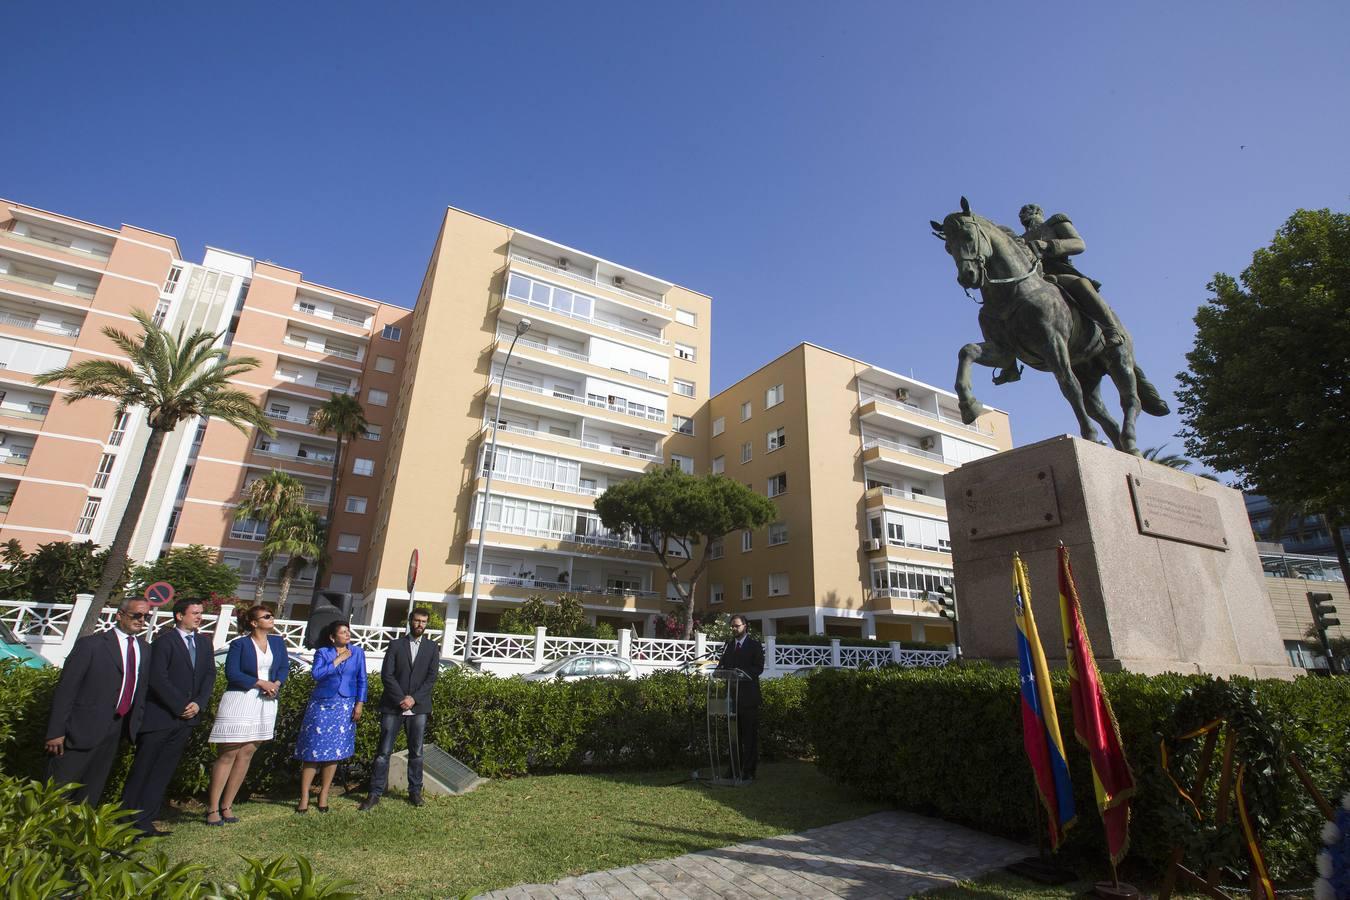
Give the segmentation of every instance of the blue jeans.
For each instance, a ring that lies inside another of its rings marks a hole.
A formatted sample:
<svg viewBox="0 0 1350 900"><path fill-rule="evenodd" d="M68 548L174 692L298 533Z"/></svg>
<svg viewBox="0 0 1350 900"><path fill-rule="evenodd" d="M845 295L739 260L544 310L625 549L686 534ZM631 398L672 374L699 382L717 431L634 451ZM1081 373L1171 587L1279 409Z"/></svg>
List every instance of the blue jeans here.
<svg viewBox="0 0 1350 900"><path fill-rule="evenodd" d="M423 786L423 746L428 715L424 713L407 716L398 713L382 712L379 747L374 762L369 794L373 797L381 796L387 788L389 764L401 726L406 729L408 748L407 769L409 794L421 794Z"/></svg>

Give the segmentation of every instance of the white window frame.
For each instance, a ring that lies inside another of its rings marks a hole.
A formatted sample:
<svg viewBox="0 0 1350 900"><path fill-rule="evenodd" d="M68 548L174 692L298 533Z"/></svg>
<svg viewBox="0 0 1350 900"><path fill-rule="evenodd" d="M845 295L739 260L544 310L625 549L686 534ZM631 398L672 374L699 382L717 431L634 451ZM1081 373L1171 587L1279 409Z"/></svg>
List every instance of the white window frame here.
<svg viewBox="0 0 1350 900"><path fill-rule="evenodd" d="M752 401L746 400L740 406L740 421L744 422L750 419L753 413L752 406Z"/></svg>
<svg viewBox="0 0 1350 900"><path fill-rule="evenodd" d="M384 407L388 405L388 392L372 388L367 389L367 400L371 405Z"/></svg>
<svg viewBox="0 0 1350 900"><path fill-rule="evenodd" d="M101 504L101 497L89 496L77 522L75 530L75 534L86 535L91 534L94 523L98 515Z"/></svg>
<svg viewBox="0 0 1350 900"><path fill-rule="evenodd" d="M781 426L777 428L769 431L766 436L766 440L767 452L772 452L785 446L786 440L785 427Z"/></svg>
<svg viewBox="0 0 1350 900"><path fill-rule="evenodd" d="M768 525L768 546L777 546L788 542L788 526L786 522L775 522Z"/></svg>
<svg viewBox="0 0 1350 900"><path fill-rule="evenodd" d="M338 552L352 553L356 553L360 551L360 534L340 533L337 540L336 548Z"/></svg>
<svg viewBox="0 0 1350 900"><path fill-rule="evenodd" d="M672 414L672 432L685 435L695 435L695 430L694 418Z"/></svg>
<svg viewBox="0 0 1350 900"><path fill-rule="evenodd" d="M723 585L719 583L710 584L710 605L722 605L725 601L725 590Z"/></svg>
<svg viewBox="0 0 1350 900"><path fill-rule="evenodd" d="M741 600L753 600L753 576L743 576L741 584Z"/></svg>
<svg viewBox="0 0 1350 900"><path fill-rule="evenodd" d="M725 417L718 417L712 421L712 436L720 436L725 430Z"/></svg>
<svg viewBox="0 0 1350 900"><path fill-rule="evenodd" d="M675 320L677 323L691 327L697 327L697 313L688 310L676 308L675 313Z"/></svg>
<svg viewBox="0 0 1350 900"><path fill-rule="evenodd" d="M777 497L787 492L788 488L786 472L780 472L769 478L767 483L766 496L771 497ZM778 486L781 479L781 488Z"/></svg>
<svg viewBox="0 0 1350 900"><path fill-rule="evenodd" d="M674 345L674 353L677 358L688 361L696 361L696 348L692 346L676 342Z"/></svg>
<svg viewBox="0 0 1350 900"><path fill-rule="evenodd" d="M677 378L673 380L673 387L674 393L688 397L694 397L696 394L696 384L695 382Z"/></svg>
<svg viewBox="0 0 1350 900"><path fill-rule="evenodd" d="M160 293L170 294L175 292L180 281L184 268L176 264L172 266L167 274L165 282Z"/></svg>
<svg viewBox="0 0 1350 900"><path fill-rule="evenodd" d="M744 529L741 533L741 553L751 552L753 549L753 532L749 529Z"/></svg>
<svg viewBox="0 0 1350 900"><path fill-rule="evenodd" d="M776 573L770 573L768 577L768 595L772 597L787 596L790 592L790 580L788 572L778 572Z"/></svg>
<svg viewBox="0 0 1350 900"><path fill-rule="evenodd" d="M720 455L712 459L711 466L711 470L712 474L723 474L725 471L725 455Z"/></svg>
<svg viewBox="0 0 1350 900"><path fill-rule="evenodd" d="M688 456L672 453L670 456L670 463L679 467L681 471L687 474L693 474L694 464L694 459Z"/></svg>
<svg viewBox="0 0 1350 900"><path fill-rule="evenodd" d="M355 514L365 514L367 509L367 497L356 495L348 495L345 502L344 509L345 512Z"/></svg>
<svg viewBox="0 0 1350 900"><path fill-rule="evenodd" d="M391 324L387 324L383 327L380 338L394 342L401 342L401 327Z"/></svg>
<svg viewBox="0 0 1350 900"><path fill-rule="evenodd" d="M353 463L352 474L362 476L372 476L374 469L374 460L367 458L355 457Z"/></svg>
<svg viewBox="0 0 1350 900"><path fill-rule="evenodd" d="M106 488L109 482L111 473L116 461L116 455L111 453L104 453L101 458L95 477L92 484L92 489L101 490Z"/></svg>
<svg viewBox="0 0 1350 900"><path fill-rule="evenodd" d="M765 399L765 409L771 408L783 402L784 396L784 385L781 383L771 387L766 390Z"/></svg>
<svg viewBox="0 0 1350 900"><path fill-rule="evenodd" d="M749 463L753 457L753 442L746 441L742 444L741 453L741 463L744 464Z"/></svg>
<svg viewBox="0 0 1350 900"><path fill-rule="evenodd" d="M379 355L375 359L375 370L382 373L389 374L394 372L396 367L396 359Z"/></svg>

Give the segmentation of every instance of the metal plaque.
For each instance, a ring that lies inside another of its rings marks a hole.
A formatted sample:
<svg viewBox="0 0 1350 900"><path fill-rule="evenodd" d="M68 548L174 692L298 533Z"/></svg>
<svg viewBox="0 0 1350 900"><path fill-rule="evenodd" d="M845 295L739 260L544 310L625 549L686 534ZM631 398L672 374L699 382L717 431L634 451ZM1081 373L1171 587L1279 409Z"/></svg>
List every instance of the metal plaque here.
<svg viewBox="0 0 1350 900"><path fill-rule="evenodd" d="M449 793L458 795L470 791L483 783L483 779L471 769L443 750L432 744L425 744L424 749L424 776L434 779L442 784Z"/></svg>
<svg viewBox="0 0 1350 900"><path fill-rule="evenodd" d="M1005 478L977 483L967 488L961 497L948 499L949 504L955 499L962 504L967 520L965 524L968 538L975 541L1060 525L1060 517L1052 467L1047 465L1028 469Z"/></svg>
<svg viewBox="0 0 1350 900"><path fill-rule="evenodd" d="M1224 534L1217 500L1200 492L1137 476L1129 476L1129 484L1139 531L1146 535L1226 551L1229 543Z"/></svg>

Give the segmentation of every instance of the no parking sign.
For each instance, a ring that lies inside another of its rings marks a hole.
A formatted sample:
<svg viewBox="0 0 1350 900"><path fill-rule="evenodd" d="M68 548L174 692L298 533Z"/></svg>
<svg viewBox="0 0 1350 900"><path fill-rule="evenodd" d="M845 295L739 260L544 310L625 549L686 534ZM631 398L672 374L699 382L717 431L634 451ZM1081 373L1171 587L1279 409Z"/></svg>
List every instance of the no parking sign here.
<svg viewBox="0 0 1350 900"><path fill-rule="evenodd" d="M144 597L152 607L159 607L171 602L174 596L174 589L170 583L161 581L149 585L144 592Z"/></svg>

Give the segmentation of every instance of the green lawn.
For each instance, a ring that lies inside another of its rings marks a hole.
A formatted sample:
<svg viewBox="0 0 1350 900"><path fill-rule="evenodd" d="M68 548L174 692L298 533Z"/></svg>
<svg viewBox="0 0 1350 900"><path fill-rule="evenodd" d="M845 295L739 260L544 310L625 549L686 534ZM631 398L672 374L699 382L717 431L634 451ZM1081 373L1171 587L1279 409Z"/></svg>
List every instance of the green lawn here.
<svg viewBox="0 0 1350 900"><path fill-rule="evenodd" d="M958 886L925 892L922 896L931 900L1075 900L1088 894L1093 889L1094 881L1089 878L1054 887L1043 885L1003 871L995 871L979 879L960 883ZM1180 890L1172 895L1179 900L1200 900L1205 896ZM1156 895L1156 886L1135 884L1145 897Z"/></svg>
<svg viewBox="0 0 1350 900"><path fill-rule="evenodd" d="M430 799L424 809L414 809L397 796L388 796L368 814L356 811L362 792L344 797L335 793L329 814L295 815L292 800L264 800L238 805L233 812L243 821L220 828L204 826L201 817L184 815L167 823L173 834L156 842L174 860L208 865L214 877L228 877L238 869L240 855L265 856L287 853L308 855L318 872L350 880L366 894L404 897L453 896L525 882L539 882L811 828L873 813L886 806L851 796L805 762L763 764L754 786L733 789L674 784L684 773L671 772L624 775L556 775L490 782L466 797Z"/></svg>

